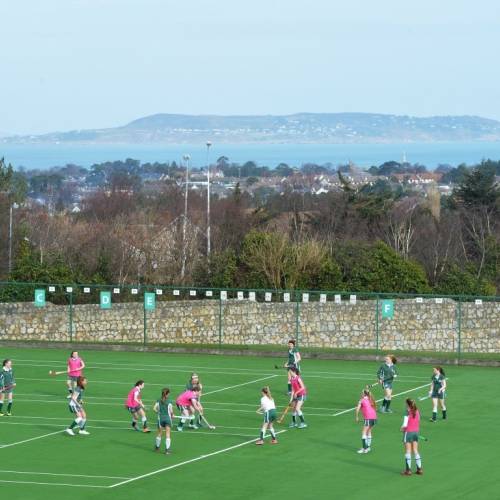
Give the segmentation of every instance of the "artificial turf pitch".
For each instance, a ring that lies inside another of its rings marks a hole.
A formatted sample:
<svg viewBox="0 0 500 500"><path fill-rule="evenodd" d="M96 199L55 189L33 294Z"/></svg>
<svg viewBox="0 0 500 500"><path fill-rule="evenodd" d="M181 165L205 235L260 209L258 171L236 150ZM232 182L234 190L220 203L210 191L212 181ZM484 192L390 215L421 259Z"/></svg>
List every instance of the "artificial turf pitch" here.
<svg viewBox="0 0 500 500"><path fill-rule="evenodd" d="M496 393L500 380L500 372L495 368L446 366L448 381L448 420L430 424L431 404L429 400L419 402L422 418L421 432L429 441L420 443L424 476L400 477L404 463L400 429L406 396L416 398L426 394L432 371L431 365L398 364L400 376L394 386L393 414L379 414L373 433L372 453L359 456L361 425L355 423L353 410L363 386L374 381L379 363L312 360L302 361L303 378L309 393L304 409L308 429L288 429L289 418L281 425L278 445L255 446L262 417L256 414L262 386L270 385L280 411L286 403L286 372L273 367L286 359L199 355L84 351L79 353L88 365L84 372L89 381L85 396L89 436L70 437L62 432L73 419L67 408L65 377L49 377L48 370L63 370L69 353L61 350L1 349L1 358L12 358L17 383L12 416L0 417L0 495L10 499L146 499L180 495L195 499L281 499L290 498L397 499L500 498L497 464L499 400ZM164 386L170 387L174 397L181 393L192 371L199 373L204 389L203 403L206 417L217 428L172 432L172 455L153 453L155 418L151 408ZM126 395L138 379L145 379L143 400L147 407L151 434L135 433L130 426L130 417L124 406ZM383 395L379 387L374 389L377 400Z"/></svg>

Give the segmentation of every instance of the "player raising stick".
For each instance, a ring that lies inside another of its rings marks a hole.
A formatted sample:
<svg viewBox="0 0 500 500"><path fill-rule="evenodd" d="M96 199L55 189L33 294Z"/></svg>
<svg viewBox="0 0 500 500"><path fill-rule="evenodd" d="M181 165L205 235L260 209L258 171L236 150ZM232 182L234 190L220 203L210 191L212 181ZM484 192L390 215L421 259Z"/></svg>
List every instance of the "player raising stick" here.
<svg viewBox="0 0 500 500"><path fill-rule="evenodd" d="M196 429L200 428L194 423L195 412L197 412L201 415L203 415L203 408L198 400L200 392L200 386L194 386L192 390L187 390L180 394L176 400L176 404L181 414L180 422L177 427L177 431L183 431L183 428L186 421L189 421L189 428Z"/></svg>
<svg viewBox="0 0 500 500"><path fill-rule="evenodd" d="M258 445L264 445L264 440L265 434L267 429L269 429L272 438L271 443L276 444L278 443L273 425L273 423L276 419L276 406L269 387L265 386L261 392L262 395L260 403L260 407L257 409L257 413L264 413L264 420L262 428L261 427L260 437L255 444Z"/></svg>
<svg viewBox="0 0 500 500"><path fill-rule="evenodd" d="M3 362L3 366L0 372L0 416L5 416L3 415L11 416L11 412L13 403L13 391L15 386L16 386L13 369L12 368L12 361L9 359L5 359ZM3 407L5 399L5 394L7 394L7 402L8 400L7 411L4 415L3 411Z"/></svg>
<svg viewBox="0 0 500 500"><path fill-rule="evenodd" d="M77 384L78 378L83 375L82 371L85 367L85 363L79 356L77 351L72 351L69 358L67 362L67 374L68 376L67 381L68 393L69 391L68 399L71 398L71 395Z"/></svg>
<svg viewBox="0 0 500 500"><path fill-rule="evenodd" d="M289 368L289 378L292 388L292 392L290 402L292 409L292 419L290 427L306 428L307 426L304 420L304 416L302 412L302 407L305 400L306 400L307 390L300 376L297 368ZM297 425L296 420L298 416L301 422Z"/></svg>
<svg viewBox="0 0 500 500"><path fill-rule="evenodd" d="M381 413L392 413L392 410L390 410L390 406L392 397L392 387L394 379L397 377L397 372L395 366L397 362L396 357L390 354L385 356L385 361L383 365L381 365L377 373L378 379L384 390L384 398L381 409Z"/></svg>
<svg viewBox="0 0 500 500"><path fill-rule="evenodd" d="M376 403L369 389L364 389L361 394L361 398L355 410L355 419L357 423L359 420L359 411L361 410L364 420L362 432L362 448L358 450L358 453L367 453L371 451L372 434L372 428L377 422Z"/></svg>
<svg viewBox="0 0 500 500"><path fill-rule="evenodd" d="M161 398L157 400L154 406L154 410L158 416L158 430L155 442L155 451L158 452L160 448L163 431L165 432L165 444L166 446L165 453L170 455L171 437L171 429L174 417L172 400L169 398L170 390L169 388L162 389Z"/></svg>
<svg viewBox="0 0 500 500"><path fill-rule="evenodd" d="M291 338L288 342L288 360L283 366L288 369L291 368L296 368L300 374L300 366L301 356L296 346L296 341ZM291 376L289 371L288 373L288 395L291 395L292 391L292 385L290 380Z"/></svg>
<svg viewBox="0 0 500 500"><path fill-rule="evenodd" d="M134 430L139 431L139 429L137 426L138 418L141 417L143 427L142 432L146 433L150 432L150 431L147 425L147 419L144 406L142 402L141 396L141 392L145 385L144 380L140 380L136 382L134 387L129 391L127 399L125 404L127 409L132 415L132 426Z"/></svg>
<svg viewBox="0 0 500 500"><path fill-rule="evenodd" d="M79 434L84 435L89 435L90 433L84 429L85 427L87 419L86 413L83 407L83 402L82 397L87 384L87 378L80 376L77 380L76 386L72 392L69 402L69 409L71 413L75 415L75 417L69 428L67 428L65 432L71 436L75 436L74 428L78 426L79 428Z"/></svg>
<svg viewBox="0 0 500 500"><path fill-rule="evenodd" d="M441 407L442 413L442 418L445 419L447 418L447 413L445 401L445 393L447 385L444 371L442 367L437 366L433 368L433 373L432 380L430 388L429 395L432 399L433 406L431 422L436 422L437 416L438 406L438 402Z"/></svg>
<svg viewBox="0 0 500 500"><path fill-rule="evenodd" d="M414 400L410 398L406 399L407 413L404 418L403 424L401 428L403 432L403 441L405 449L405 470L400 474L407 476L411 475L411 457L413 451L417 469L415 474L422 475L423 473L421 458L418 449L420 415Z"/></svg>

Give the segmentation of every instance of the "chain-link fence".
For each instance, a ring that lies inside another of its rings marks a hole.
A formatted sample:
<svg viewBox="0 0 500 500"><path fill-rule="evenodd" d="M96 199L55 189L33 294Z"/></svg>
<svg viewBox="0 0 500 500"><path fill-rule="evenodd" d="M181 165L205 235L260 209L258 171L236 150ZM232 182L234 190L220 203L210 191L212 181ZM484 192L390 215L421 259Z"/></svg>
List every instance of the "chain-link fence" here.
<svg viewBox="0 0 500 500"><path fill-rule="evenodd" d="M0 338L7 340L115 343L216 345L281 345L289 338L296 338L302 347L313 348L424 351L458 353L500 353L500 297L443 296L306 291L214 289L179 287L20 283L0 283Z"/></svg>

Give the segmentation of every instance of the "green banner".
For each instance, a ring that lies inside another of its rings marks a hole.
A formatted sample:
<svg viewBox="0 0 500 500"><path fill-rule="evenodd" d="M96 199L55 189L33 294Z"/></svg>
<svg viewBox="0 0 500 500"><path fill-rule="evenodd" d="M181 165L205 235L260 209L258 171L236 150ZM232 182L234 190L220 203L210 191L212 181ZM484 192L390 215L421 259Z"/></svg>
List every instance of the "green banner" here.
<svg viewBox="0 0 500 500"><path fill-rule="evenodd" d="M37 307L44 307L46 304L46 293L45 289L35 289L34 296L34 305Z"/></svg>
<svg viewBox="0 0 500 500"><path fill-rule="evenodd" d="M101 291L100 294L100 308L103 309L111 309L111 292L107 291Z"/></svg>
<svg viewBox="0 0 500 500"><path fill-rule="evenodd" d="M386 300L382 300L382 318L388 319L392 319L394 315L394 300L390 299L384 299Z"/></svg>
<svg viewBox="0 0 500 500"><path fill-rule="evenodd" d="M145 293L144 294L144 309L147 310L155 310L155 301L156 297L155 293L147 292Z"/></svg>

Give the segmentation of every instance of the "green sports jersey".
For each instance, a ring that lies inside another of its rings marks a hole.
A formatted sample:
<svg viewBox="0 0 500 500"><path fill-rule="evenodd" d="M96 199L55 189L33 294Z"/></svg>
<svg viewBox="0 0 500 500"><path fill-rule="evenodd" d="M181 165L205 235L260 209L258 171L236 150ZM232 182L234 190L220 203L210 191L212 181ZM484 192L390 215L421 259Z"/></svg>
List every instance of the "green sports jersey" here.
<svg viewBox="0 0 500 500"><path fill-rule="evenodd" d="M8 387L12 387L14 385L15 381L14 374L12 369L8 370L4 368L0 371L0 388Z"/></svg>
<svg viewBox="0 0 500 500"><path fill-rule="evenodd" d="M79 386L77 386L73 391L76 395L77 393L76 401L79 403L81 403L83 395L84 389Z"/></svg>
<svg viewBox="0 0 500 500"><path fill-rule="evenodd" d="M186 390L188 390L192 391L195 385L195 383L194 385L190 379L186 385ZM199 385L198 383L197 385Z"/></svg>
<svg viewBox="0 0 500 500"><path fill-rule="evenodd" d="M160 419L161 420L166 418L170 418L170 414L172 410L172 406L173 404L171 399L168 399L164 401L160 399L161 400L157 400L158 408L158 415Z"/></svg>
<svg viewBox="0 0 500 500"><path fill-rule="evenodd" d="M291 365L297 365L298 363L298 359L297 355L299 352L297 348L296 347L292 347L294 348L288 350L288 364Z"/></svg>
<svg viewBox="0 0 500 500"><path fill-rule="evenodd" d="M433 375L431 379L433 384L432 391L434 393L438 393L440 389L442 389L444 385L445 377L441 374L437 375Z"/></svg>
<svg viewBox="0 0 500 500"><path fill-rule="evenodd" d="M396 370L395 365L387 365L385 362L384 364L380 366L379 370L377 372L377 376L379 380L383 380L383 382L392 382L397 375L397 371Z"/></svg>

